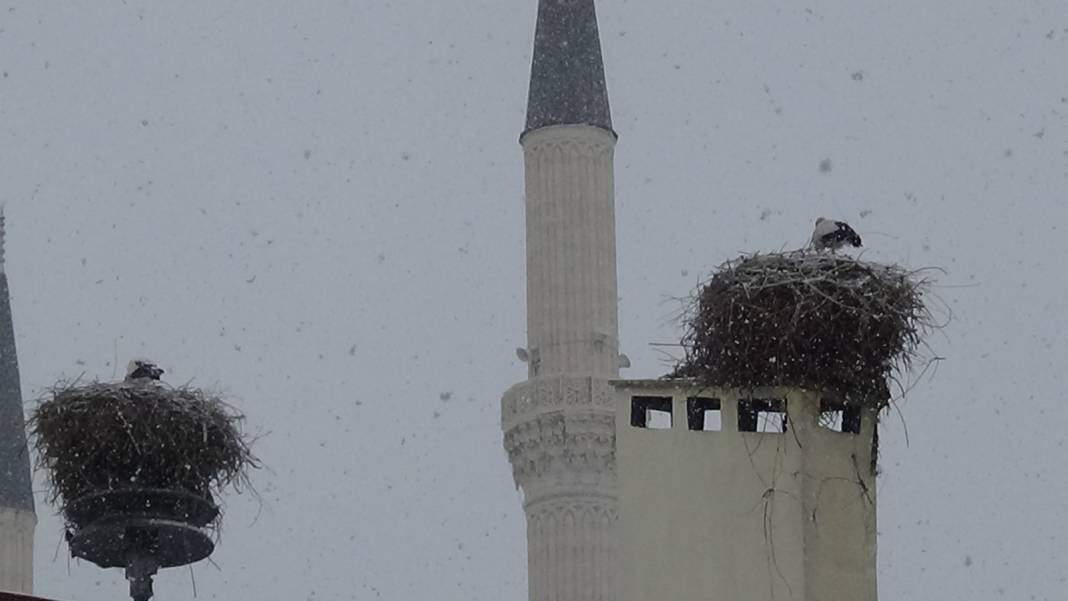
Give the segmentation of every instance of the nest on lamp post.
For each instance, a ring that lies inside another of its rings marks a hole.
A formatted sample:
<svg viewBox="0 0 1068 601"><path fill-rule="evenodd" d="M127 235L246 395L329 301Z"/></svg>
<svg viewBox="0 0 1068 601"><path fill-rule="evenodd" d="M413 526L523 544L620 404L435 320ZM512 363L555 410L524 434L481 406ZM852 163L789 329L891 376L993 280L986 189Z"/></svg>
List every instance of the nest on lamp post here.
<svg viewBox="0 0 1068 601"><path fill-rule="evenodd" d="M144 379L117 383L59 386L34 409L28 424L40 466L47 474L52 502L58 505L67 523L67 537L73 554L104 567L126 567L135 600L151 597L151 577L158 567L174 567L207 558L215 547L209 532L219 527L220 513L214 498L229 485L239 490L249 485L248 472L259 465L240 427L243 417L217 397L195 388L169 386L154 380Z"/></svg>
<svg viewBox="0 0 1068 601"><path fill-rule="evenodd" d="M684 319L686 330L682 342L685 353L670 377L690 377L705 385L746 389L764 386L791 386L836 392L846 402L883 410L890 401L888 381L911 367L926 333L934 326L924 299L931 283L921 271L910 271L901 267L862 261L846 255L808 250L790 252L746 255L723 264L696 291Z"/></svg>

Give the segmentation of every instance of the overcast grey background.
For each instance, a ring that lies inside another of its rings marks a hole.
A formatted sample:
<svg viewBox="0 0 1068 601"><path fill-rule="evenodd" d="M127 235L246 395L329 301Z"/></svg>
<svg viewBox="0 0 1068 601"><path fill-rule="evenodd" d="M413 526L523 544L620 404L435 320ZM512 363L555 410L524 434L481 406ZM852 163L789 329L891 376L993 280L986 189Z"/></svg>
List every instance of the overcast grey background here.
<svg viewBox="0 0 1068 601"><path fill-rule="evenodd" d="M6 2L0 7L0 195L8 204L7 256L25 397L32 399L60 377L112 378L114 356L150 355L168 370L165 380L220 389L248 414L266 469L254 475L262 499L230 495L215 564L194 567L199 598L525 600L525 523L498 432L499 395L526 374L512 350L525 343L522 156L516 139L523 125L536 1L249 2L192 0L177 4L130 2ZM866 240L865 258L948 269L937 292L955 320L931 342L947 360L901 404L909 445L897 414L885 421L879 497L879 580L882 599L1063 599L1068 588L1065 370L1068 365L1065 252L1068 229L1068 6L1063 1L725 2L599 2L598 6L614 124L620 135L616 167L622 341L635 366L626 377L657 376L665 370L654 343L678 340L672 297L686 294L714 265L741 252L800 246L818 215L849 219ZM122 573L68 560L57 517L38 492L37 593L84 601L123 598ZM168 570L156 580L160 600L192 598L189 570Z"/></svg>

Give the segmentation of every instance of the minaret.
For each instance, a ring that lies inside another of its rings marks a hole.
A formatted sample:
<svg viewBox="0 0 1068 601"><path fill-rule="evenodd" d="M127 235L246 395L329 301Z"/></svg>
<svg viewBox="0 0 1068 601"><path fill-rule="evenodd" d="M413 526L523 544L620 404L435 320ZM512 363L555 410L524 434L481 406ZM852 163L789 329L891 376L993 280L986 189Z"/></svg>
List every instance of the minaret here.
<svg viewBox="0 0 1068 601"><path fill-rule="evenodd" d="M613 395L607 382L619 373L613 163L616 135L612 129L593 0L540 0L535 38L526 127L520 138L525 157L526 209L528 380L512 387L502 398L502 428L516 483L522 488L528 529L528 578L530 601L613 601L617 600L616 539L617 507Z"/></svg>
<svg viewBox="0 0 1068 601"><path fill-rule="evenodd" d="M0 208L0 591L31 593L33 581L33 542L36 519L31 483L30 464L26 438L19 376L7 278L4 268L4 216Z"/></svg>

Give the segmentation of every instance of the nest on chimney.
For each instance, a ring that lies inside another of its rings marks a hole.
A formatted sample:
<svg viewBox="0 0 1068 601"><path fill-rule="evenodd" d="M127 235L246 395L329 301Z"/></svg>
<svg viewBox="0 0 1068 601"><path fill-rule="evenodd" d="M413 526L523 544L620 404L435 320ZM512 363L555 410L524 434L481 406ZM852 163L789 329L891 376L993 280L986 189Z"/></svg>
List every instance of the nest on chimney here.
<svg viewBox="0 0 1068 601"><path fill-rule="evenodd" d="M190 493L210 500L229 485L239 490L250 488L249 471L260 466L250 449L250 440L241 430L243 416L216 396L192 387L172 387L150 379L131 382L59 385L33 411L28 424L37 456L38 466L46 471L50 487L50 500L64 510L69 503L90 494L123 489L161 489Z"/></svg>
<svg viewBox="0 0 1068 601"><path fill-rule="evenodd" d="M862 261L844 254L802 250L790 252L746 255L722 264L707 281L698 287L683 318L686 329L682 342L685 354L669 377L689 377L707 385L740 388L783 385L836 392L847 402L882 409L890 402L889 382L912 367L927 333L936 326L924 301L931 283L924 270L913 271L897 266Z"/></svg>

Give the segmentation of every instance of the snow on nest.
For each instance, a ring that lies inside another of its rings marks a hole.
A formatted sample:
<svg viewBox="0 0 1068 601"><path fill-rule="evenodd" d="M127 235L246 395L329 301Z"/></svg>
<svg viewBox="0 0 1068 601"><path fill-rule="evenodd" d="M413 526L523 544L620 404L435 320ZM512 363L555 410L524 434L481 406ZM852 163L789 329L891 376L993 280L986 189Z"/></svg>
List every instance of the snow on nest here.
<svg viewBox="0 0 1068 601"><path fill-rule="evenodd" d="M930 284L923 270L913 271L897 266L862 261L846 255L801 249L793 252L746 255L722 264L695 292L684 318L686 330L682 343L686 353L670 377L690 377L708 385L742 388L784 385L836 392L848 401L883 408L889 401L888 379L910 367L925 334L933 327L931 316L923 301Z"/></svg>

